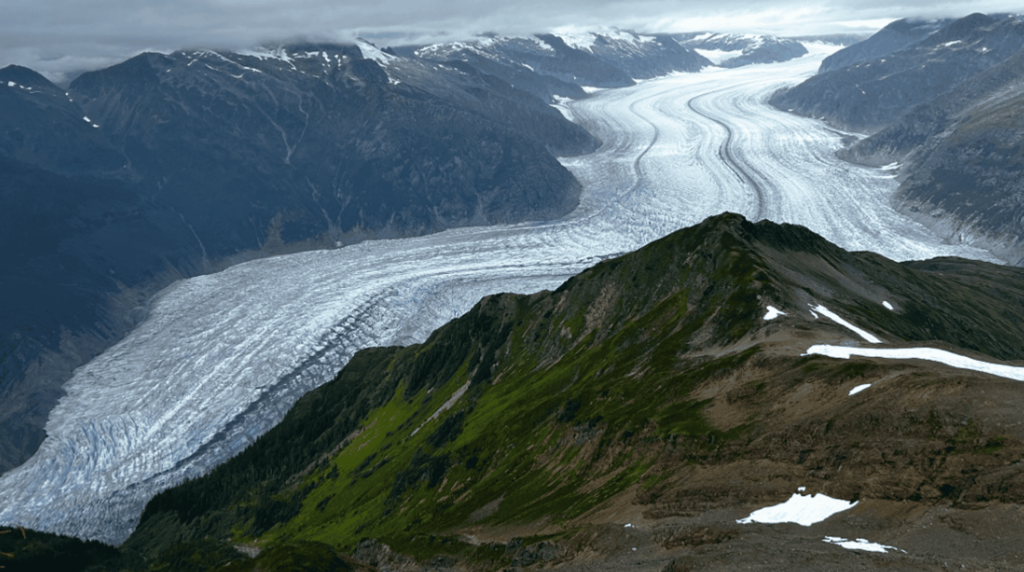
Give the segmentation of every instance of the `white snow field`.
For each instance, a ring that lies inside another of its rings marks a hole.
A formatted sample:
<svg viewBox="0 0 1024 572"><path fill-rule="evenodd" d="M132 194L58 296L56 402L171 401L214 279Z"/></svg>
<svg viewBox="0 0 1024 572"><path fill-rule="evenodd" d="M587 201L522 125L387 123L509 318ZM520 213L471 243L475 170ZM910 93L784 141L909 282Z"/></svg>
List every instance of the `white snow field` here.
<svg viewBox="0 0 1024 572"><path fill-rule="evenodd" d="M819 51L794 62L671 76L624 89L602 90L586 100L565 103L573 116L605 143L596 153L562 161L586 187L577 211L553 222L459 229L420 238L368 242L335 250L310 252L253 261L210 275L179 282L162 292L149 318L119 343L78 370L64 388L67 393L50 414L42 447L28 462L0 477L0 522L120 544L134 528L146 501L159 491L204 473L238 452L279 421L301 394L326 382L362 347L422 342L432 330L466 311L484 295L500 292L526 293L552 288L600 259L631 251L655 239L724 211L740 212L750 219L803 224L847 249L872 250L901 261L942 255L992 259L984 251L945 245L923 227L893 212L887 200L897 185L880 170L849 165L833 157L841 136L818 121L777 111L764 103L773 91L811 76L826 53Z"/></svg>
<svg viewBox="0 0 1024 572"><path fill-rule="evenodd" d="M868 357L891 359L914 359L938 362L955 368L971 370L1018 381L1024 381L1024 367L1014 366L981 361L940 349L926 347L881 349L823 345L812 345L804 355L821 355L841 359L849 359L852 355Z"/></svg>
<svg viewBox="0 0 1024 572"><path fill-rule="evenodd" d="M805 526L809 526L825 520L837 513L850 509L857 505L859 501L847 501L836 499L820 493L812 495L803 495L798 492L793 494L786 502L756 510L747 517L736 521L741 524L762 523L785 523L790 522Z"/></svg>
<svg viewBox="0 0 1024 572"><path fill-rule="evenodd" d="M871 542L865 539L859 538L851 541L841 537L836 537L826 536L823 540L824 542L837 545L849 550L861 550L871 552L887 553L890 551L900 551L905 553L906 551L899 549L895 547Z"/></svg>

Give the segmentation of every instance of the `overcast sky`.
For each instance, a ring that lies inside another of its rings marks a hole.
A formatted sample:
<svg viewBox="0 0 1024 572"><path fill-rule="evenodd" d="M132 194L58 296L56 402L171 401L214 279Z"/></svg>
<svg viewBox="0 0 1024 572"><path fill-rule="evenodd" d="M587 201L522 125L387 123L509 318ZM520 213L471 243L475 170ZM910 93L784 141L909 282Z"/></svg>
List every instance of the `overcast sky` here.
<svg viewBox="0 0 1024 572"><path fill-rule="evenodd" d="M796 35L875 30L897 18L963 16L973 12L1024 12L1024 2L1000 0L957 1L931 0L779 0L771 1L715 0L388 0L0 0L0 68L12 63L28 66L57 81L69 74L107 66L146 50L167 51L187 47L240 48L300 38L342 41L361 35L381 46L424 43L461 38L484 32L512 34L604 27L615 27L643 32L738 31Z"/></svg>

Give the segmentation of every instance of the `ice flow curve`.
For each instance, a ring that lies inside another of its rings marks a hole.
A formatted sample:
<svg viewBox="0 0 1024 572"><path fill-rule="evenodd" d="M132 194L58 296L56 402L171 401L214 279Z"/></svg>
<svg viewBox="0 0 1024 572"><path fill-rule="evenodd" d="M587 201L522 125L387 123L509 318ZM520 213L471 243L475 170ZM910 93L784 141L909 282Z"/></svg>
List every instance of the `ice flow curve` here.
<svg viewBox="0 0 1024 572"><path fill-rule="evenodd" d="M776 111L764 102L773 91L812 75L825 53L785 63L671 76L569 103L572 115L604 143L595 154L562 160L585 186L579 208L566 218L550 222L459 229L419 238L369 242L336 250L309 252L248 262L215 274L179 282L163 292L150 317L126 338L77 371L48 419L46 440L30 461L0 477L0 521L119 544L134 528L146 501L159 491L203 473L232 456L279 421L301 394L327 381L362 347L421 342L438 326L468 310L480 297L497 292L531 292L553 287L602 258L632 250L673 231L728 209L751 218L803 224L847 249L872 250L897 260L945 255L990 258L985 252L947 244L886 206L896 184L880 171L846 164L833 157L840 138L819 122Z"/></svg>

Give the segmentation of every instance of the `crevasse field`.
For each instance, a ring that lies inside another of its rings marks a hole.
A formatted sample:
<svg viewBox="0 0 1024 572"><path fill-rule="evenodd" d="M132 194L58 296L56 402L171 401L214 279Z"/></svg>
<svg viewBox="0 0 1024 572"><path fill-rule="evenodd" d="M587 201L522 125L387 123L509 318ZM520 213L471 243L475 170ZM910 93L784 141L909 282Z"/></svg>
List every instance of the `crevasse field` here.
<svg viewBox="0 0 1024 572"><path fill-rule="evenodd" d="M832 48L810 46L811 55L792 62L670 76L623 89L598 91L588 100L562 103L562 110L604 142L596 153L562 160L586 187L579 208L566 218L551 222L459 229L419 238L368 242L335 250L317 251L247 262L219 273L179 282L161 293L148 319L125 339L77 371L48 421L46 441L26 464L0 477L0 521L118 544L131 533L149 497L183 480L201 475L238 452L278 422L301 394L328 381L362 347L421 342L438 326L470 309L482 296L500 292L528 293L551 288L601 259L634 250L655 239L724 211L738 212L750 219L802 224L849 250L871 250L900 261L950 255L992 260L985 251L944 244L923 227L894 212L887 201L896 188L893 171L852 166L833 157L841 136L820 122L779 112L764 103L773 91L811 76Z"/></svg>

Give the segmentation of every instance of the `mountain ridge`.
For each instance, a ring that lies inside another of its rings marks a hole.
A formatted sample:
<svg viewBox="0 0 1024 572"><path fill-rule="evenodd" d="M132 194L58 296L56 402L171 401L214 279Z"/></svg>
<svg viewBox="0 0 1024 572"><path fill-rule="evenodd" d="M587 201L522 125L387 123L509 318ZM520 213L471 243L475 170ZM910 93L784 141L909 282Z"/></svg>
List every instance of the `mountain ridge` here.
<svg viewBox="0 0 1024 572"><path fill-rule="evenodd" d="M810 555L796 558L786 548L771 552L763 570L786 563L808 571L828 561L845 567L861 556L824 545L807 553L813 534L860 535L908 550L910 556L872 555L876 564L901 562L904 569L931 570L945 561L979 564L988 550L996 569L1010 569L1020 550L979 532L947 546L916 535L943 505L960 519L1008 507L1024 494L1024 434L1014 425L1013 398L1024 390L1020 383L924 362L803 355L812 344L865 345L865 341L844 324L824 317L822 306L882 338L884 347L937 346L985 359L1023 361L1021 270L955 258L898 264L871 253L848 253L803 228L720 215L581 273L556 290L527 296L489 295L468 313L438 330L423 345L361 351L334 381L301 398L282 424L212 474L156 496L123 550L174 568L187 553L212 565L265 566L284 551L301 561L323 550L384 568L492 569L497 566L554 564L582 570L595 558L608 567L641 564L647 569L746 563L766 538ZM839 498L860 498L863 508L802 531L734 523L752 509L790 496L798 485ZM709 542L732 555L724 561L699 547ZM253 560L232 552L231 544L258 552ZM867 382L873 386L855 397L846 394ZM785 313L769 320L768 305Z"/></svg>

